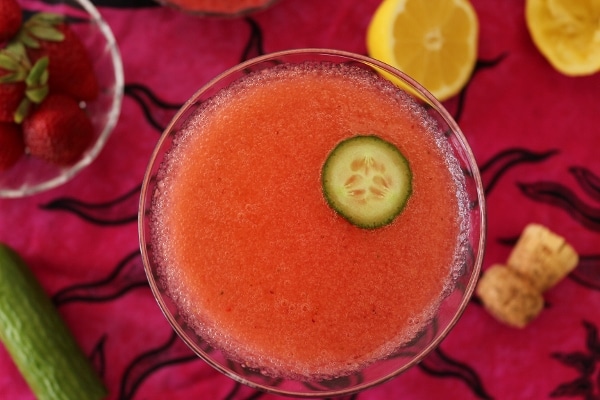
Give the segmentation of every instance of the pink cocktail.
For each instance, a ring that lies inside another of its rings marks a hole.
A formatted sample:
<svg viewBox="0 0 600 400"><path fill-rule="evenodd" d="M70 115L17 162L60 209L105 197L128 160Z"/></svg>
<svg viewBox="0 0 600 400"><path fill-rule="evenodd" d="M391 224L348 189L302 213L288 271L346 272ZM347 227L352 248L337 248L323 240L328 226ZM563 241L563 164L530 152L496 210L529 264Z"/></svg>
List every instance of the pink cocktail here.
<svg viewBox="0 0 600 400"><path fill-rule="evenodd" d="M347 53L317 50L285 52L252 60L218 77L188 101L161 138L146 176L141 203L140 232L143 256L151 285L164 314L187 344L213 366L241 382L266 390L284 394L327 396L357 391L383 381L415 364L444 337L465 307L476 280L482 256L484 223L483 199L476 166L459 129L439 104L410 80L376 61ZM325 160L338 143L357 135L374 135L396 147L408 161L412 179L409 199L391 223L369 230L351 223L325 200L321 176ZM393 73L395 85L382 77Z"/></svg>

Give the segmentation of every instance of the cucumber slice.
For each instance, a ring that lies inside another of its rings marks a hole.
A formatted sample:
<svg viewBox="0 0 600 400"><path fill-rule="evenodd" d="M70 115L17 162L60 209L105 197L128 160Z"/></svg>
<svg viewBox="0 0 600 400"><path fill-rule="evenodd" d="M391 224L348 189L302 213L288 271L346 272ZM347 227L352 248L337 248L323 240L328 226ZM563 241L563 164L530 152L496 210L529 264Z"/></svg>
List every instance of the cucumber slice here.
<svg viewBox="0 0 600 400"><path fill-rule="evenodd" d="M412 174L407 160L395 145L374 135L360 135L346 139L338 144L330 153L322 169L322 187L325 198L331 208L351 223L361 228L368 229L375 229L389 224L400 214L412 192Z"/></svg>
<svg viewBox="0 0 600 400"><path fill-rule="evenodd" d="M20 257L9 247L0 242L0 338L37 399L58 400L58 399L98 400L107 397L107 390L78 345L71 333L39 283Z"/></svg>

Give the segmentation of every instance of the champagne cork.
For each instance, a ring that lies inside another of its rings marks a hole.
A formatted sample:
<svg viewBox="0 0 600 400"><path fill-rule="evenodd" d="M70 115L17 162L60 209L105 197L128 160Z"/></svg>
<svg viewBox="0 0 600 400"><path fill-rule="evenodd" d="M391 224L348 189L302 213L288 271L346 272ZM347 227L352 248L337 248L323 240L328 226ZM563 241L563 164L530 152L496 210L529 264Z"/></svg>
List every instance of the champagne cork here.
<svg viewBox="0 0 600 400"><path fill-rule="evenodd" d="M529 281L504 265L496 264L486 270L480 280L476 289L476 293L482 301L484 306L488 312L497 319L502 322L513 327L519 328L523 328L541 312L544 302L542 295Z"/></svg>
<svg viewBox="0 0 600 400"><path fill-rule="evenodd" d="M572 246L567 243L565 239L539 224L530 224L524 230L508 259L507 263L510 268L527 279L542 293L554 286L574 269L578 263L579 258Z"/></svg>
<svg viewBox="0 0 600 400"><path fill-rule="evenodd" d="M577 265L579 261L579 256L571 245L567 243L565 239L539 224L529 224L523 231L515 246L510 254L506 264L496 264L489 268L481 277L477 287L476 292L487 311L500 321L508 325L519 328L523 328L541 312L544 304L543 293L554 286L571 272Z"/></svg>

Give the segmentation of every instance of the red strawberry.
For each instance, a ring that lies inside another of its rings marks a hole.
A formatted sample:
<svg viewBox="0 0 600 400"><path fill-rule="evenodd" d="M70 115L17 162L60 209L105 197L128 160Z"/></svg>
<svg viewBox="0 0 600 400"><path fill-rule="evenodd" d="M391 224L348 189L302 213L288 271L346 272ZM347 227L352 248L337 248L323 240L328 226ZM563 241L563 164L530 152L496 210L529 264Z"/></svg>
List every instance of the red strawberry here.
<svg viewBox="0 0 600 400"><path fill-rule="evenodd" d="M6 171L15 164L17 163L24 153L25 149L23 138L20 128L17 124L11 123L4 123L0 122L0 172Z"/></svg>
<svg viewBox="0 0 600 400"><path fill-rule="evenodd" d="M75 99L61 94L51 94L23 121L23 132L26 147L31 155L58 165L71 165L80 159L85 151L94 140L94 131L91 121L85 111L81 109Z"/></svg>
<svg viewBox="0 0 600 400"><path fill-rule="evenodd" d="M10 40L20 29L22 21L22 12L17 0L0 0L0 42Z"/></svg>
<svg viewBox="0 0 600 400"><path fill-rule="evenodd" d="M88 101L93 100L98 96L99 87L91 59L85 46L74 31L56 15L40 13L35 15L26 22L24 31L20 35L20 39L28 48L28 53L33 64L43 56L48 56L50 61L48 66L49 78L48 84L51 92L67 94L79 100ZM45 29L35 29L41 27Z"/></svg>

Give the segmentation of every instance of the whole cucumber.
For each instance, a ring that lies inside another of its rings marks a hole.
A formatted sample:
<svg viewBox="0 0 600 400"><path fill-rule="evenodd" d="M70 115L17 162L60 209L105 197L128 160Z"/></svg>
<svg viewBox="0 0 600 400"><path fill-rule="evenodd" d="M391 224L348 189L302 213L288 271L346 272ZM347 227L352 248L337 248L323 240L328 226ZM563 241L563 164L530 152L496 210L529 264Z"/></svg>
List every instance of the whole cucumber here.
<svg viewBox="0 0 600 400"><path fill-rule="evenodd" d="M19 255L7 245L0 243L0 338L37 399L44 400L98 400L107 396L106 388L40 284Z"/></svg>

